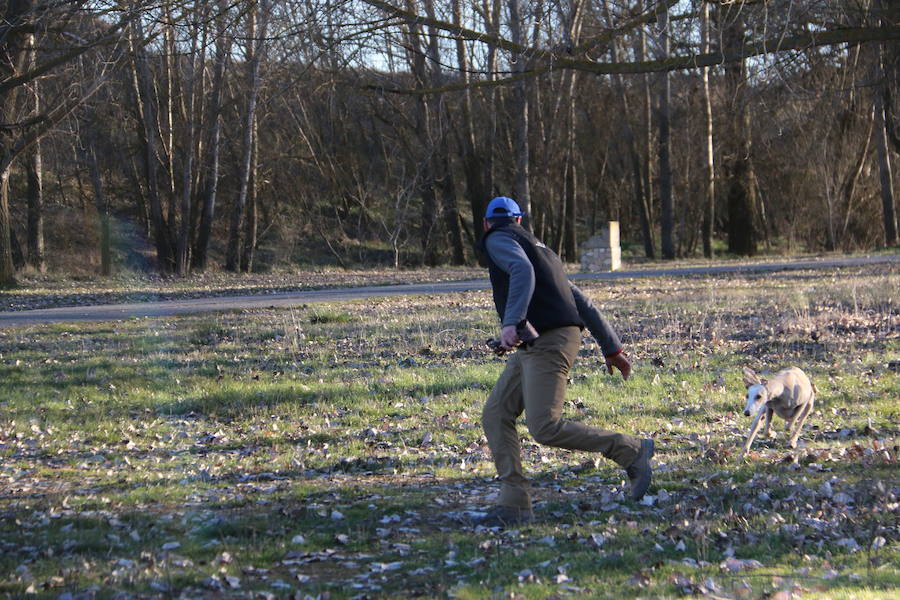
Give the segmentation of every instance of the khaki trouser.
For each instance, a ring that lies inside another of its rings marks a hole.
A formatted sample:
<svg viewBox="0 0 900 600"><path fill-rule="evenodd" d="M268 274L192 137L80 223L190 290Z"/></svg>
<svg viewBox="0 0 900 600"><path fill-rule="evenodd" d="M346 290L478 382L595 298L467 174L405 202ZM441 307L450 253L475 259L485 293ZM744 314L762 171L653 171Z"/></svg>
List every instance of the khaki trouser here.
<svg viewBox="0 0 900 600"><path fill-rule="evenodd" d="M520 444L515 422L524 410L529 431L537 442L548 446L601 453L624 468L634 461L641 449L641 440L629 435L603 430L563 419L562 414L568 374L581 343L581 331L576 327L563 327L542 333L534 343L511 354L483 409L482 423L501 483L500 505L531 509L528 481L522 472Z"/></svg>

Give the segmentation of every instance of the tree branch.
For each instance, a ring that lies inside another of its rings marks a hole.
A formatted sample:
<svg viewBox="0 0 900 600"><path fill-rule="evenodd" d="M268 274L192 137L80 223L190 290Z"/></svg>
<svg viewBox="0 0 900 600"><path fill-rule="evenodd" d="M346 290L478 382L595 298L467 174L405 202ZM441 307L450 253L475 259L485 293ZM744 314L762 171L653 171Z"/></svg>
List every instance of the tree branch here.
<svg viewBox="0 0 900 600"><path fill-rule="evenodd" d="M511 52L537 58L554 59L558 56L554 51L530 47L518 44L497 35L473 30L442 20L428 17L394 6L385 0L361 0L366 3L409 23L422 24L448 32L464 39L486 43ZM642 24L655 21L657 14L676 5L679 0L666 0L661 2L650 12L639 15L620 26L588 40L573 48L567 49L567 54L579 55L608 42L620 34L629 31Z"/></svg>
<svg viewBox="0 0 900 600"><path fill-rule="evenodd" d="M0 95L4 95L13 89L29 82L72 60L94 48L115 40L122 29L139 14L135 11L129 11L116 23L103 33L98 35L94 40L83 45L77 46L51 59L20 75L4 79L0 84Z"/></svg>
<svg viewBox="0 0 900 600"><path fill-rule="evenodd" d="M20 153L40 139L50 130L76 109L88 98L98 91L107 82L108 76L101 76L89 88L77 96L59 105L42 115L38 121L41 125L35 127L27 134L20 137L11 148L3 160L0 160L0 171L7 169Z"/></svg>
<svg viewBox="0 0 900 600"><path fill-rule="evenodd" d="M394 89L372 84L365 87L388 92L413 95L441 93L469 88L487 87L511 83L523 77L533 77L554 69L573 69L599 74L641 74L701 68L730 63L752 57L775 53L848 43L855 44L866 42L900 40L900 26L845 28L787 37L776 36L762 41L711 53L672 57L662 60L627 62L601 62L559 54L548 51L534 51L533 54L547 62L524 73L498 80L451 84L437 88L421 89ZM378 2L381 0L362 0L366 2Z"/></svg>

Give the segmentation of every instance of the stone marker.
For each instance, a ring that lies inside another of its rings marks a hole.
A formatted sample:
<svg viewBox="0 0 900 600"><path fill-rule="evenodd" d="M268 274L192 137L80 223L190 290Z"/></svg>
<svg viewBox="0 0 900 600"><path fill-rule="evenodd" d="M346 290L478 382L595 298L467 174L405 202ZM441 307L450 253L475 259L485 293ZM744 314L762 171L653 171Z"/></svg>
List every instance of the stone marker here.
<svg viewBox="0 0 900 600"><path fill-rule="evenodd" d="M581 244L582 253L581 258L581 271L586 272L613 271L621 269L621 250L619 242L619 221L611 221L602 226L599 233Z"/></svg>

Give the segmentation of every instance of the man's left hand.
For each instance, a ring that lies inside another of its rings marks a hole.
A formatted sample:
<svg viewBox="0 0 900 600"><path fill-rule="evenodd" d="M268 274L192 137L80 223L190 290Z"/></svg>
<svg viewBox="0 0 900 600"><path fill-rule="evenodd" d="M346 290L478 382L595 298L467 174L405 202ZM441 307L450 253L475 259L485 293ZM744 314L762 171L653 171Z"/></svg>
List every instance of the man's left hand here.
<svg viewBox="0 0 900 600"><path fill-rule="evenodd" d="M609 374L613 374L615 369L619 370L624 380L629 378L631 371L631 364L624 352L620 352L612 357L605 357L605 361Z"/></svg>

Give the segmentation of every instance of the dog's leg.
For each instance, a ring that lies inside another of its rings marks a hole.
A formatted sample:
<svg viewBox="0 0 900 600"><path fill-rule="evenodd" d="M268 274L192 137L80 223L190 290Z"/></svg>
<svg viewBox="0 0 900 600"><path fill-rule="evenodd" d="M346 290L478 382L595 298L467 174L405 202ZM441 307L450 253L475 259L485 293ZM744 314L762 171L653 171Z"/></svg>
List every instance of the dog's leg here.
<svg viewBox="0 0 900 600"><path fill-rule="evenodd" d="M792 437L794 430L796 424L800 418L805 408L805 405L796 408L787 423L786 430L789 438Z"/></svg>
<svg viewBox="0 0 900 600"><path fill-rule="evenodd" d="M740 458L742 458L746 455L762 424L761 418L766 411L765 405L758 413L752 424L750 433L741 453Z"/></svg>
<svg viewBox="0 0 900 600"><path fill-rule="evenodd" d="M808 416L812 412L814 405L814 396L812 396L809 402L805 405L800 413L799 418L796 419L796 426L791 435L789 443L790 448L796 448L798 438L802 430L804 423Z"/></svg>
<svg viewBox="0 0 900 600"><path fill-rule="evenodd" d="M806 408L814 403L816 398L815 393L809 396L809 402L801 406L799 406L795 409L793 414L788 422L787 431L789 440L793 436L795 431L794 425L806 418ZM803 427L803 423L800 423L800 427Z"/></svg>
<svg viewBox="0 0 900 600"><path fill-rule="evenodd" d="M766 417L764 429L762 434L764 438L774 437L774 432L770 432L770 428L773 414L774 414L774 409L766 405Z"/></svg>

